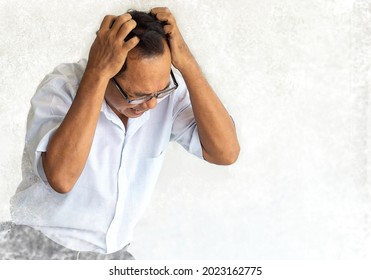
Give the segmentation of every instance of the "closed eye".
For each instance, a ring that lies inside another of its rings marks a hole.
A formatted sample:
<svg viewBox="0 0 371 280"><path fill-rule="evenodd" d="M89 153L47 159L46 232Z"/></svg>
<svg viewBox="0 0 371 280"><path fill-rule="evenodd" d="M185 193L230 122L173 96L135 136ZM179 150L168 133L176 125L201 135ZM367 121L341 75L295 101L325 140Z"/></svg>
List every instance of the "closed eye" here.
<svg viewBox="0 0 371 280"><path fill-rule="evenodd" d="M147 94L149 93L139 93L141 92L134 93L135 97L133 98L138 99L140 99L155 95L156 94L165 90L169 88L170 86L170 82L169 82L166 87L165 87L159 91L155 93Z"/></svg>

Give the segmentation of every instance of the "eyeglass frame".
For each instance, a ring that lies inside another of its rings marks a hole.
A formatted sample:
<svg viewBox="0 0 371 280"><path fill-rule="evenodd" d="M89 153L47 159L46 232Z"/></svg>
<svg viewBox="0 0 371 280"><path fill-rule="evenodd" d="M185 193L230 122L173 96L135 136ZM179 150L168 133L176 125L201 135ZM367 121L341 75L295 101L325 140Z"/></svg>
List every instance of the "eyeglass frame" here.
<svg viewBox="0 0 371 280"><path fill-rule="evenodd" d="M170 75L173 81L175 86L173 87L162 90L152 95L139 98L131 99L129 97L125 91L124 91L115 78L116 77L112 77L112 80L120 93L124 98L128 104L138 105L149 101L153 98L159 99L158 98L158 96L164 93L168 93L164 96L160 98L164 98L166 97L175 91L178 87L178 83L172 70L171 68L170 72ZM137 103L132 103L136 101L141 101L139 100L143 100L143 102Z"/></svg>

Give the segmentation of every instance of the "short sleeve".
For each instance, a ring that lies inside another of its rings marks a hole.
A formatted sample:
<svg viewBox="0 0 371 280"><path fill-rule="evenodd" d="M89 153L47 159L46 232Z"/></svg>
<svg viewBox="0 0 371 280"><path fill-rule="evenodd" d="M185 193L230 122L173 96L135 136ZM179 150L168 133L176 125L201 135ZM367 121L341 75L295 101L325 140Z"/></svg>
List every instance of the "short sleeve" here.
<svg viewBox="0 0 371 280"><path fill-rule="evenodd" d="M202 148L197 127L192 108L190 100L188 91L185 86L181 88L177 98L173 116L173 123L171 135L171 141L175 141L185 148L187 151L203 160Z"/></svg>
<svg viewBox="0 0 371 280"><path fill-rule="evenodd" d="M63 80L54 79L43 82L39 87L31 100L31 107L28 115L25 147L31 162L32 168L35 174L39 176L44 181L46 181L46 177L41 162L41 153L47 150L48 143L62 122L72 103L74 93L76 89Z"/></svg>

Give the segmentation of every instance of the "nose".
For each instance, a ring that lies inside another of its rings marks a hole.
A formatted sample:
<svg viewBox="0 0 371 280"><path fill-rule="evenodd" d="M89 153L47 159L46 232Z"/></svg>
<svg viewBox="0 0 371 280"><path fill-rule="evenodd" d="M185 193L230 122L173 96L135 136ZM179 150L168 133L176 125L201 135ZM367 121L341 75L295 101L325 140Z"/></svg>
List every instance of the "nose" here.
<svg viewBox="0 0 371 280"><path fill-rule="evenodd" d="M157 98L153 98L143 104L143 107L146 109L152 109L156 107L157 103Z"/></svg>

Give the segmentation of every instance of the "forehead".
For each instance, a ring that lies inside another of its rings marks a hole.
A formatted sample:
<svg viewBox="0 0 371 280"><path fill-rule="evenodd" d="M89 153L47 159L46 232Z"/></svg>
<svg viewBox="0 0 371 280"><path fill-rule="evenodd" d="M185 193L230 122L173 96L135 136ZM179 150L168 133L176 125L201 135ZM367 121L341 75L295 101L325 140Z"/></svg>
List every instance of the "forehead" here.
<svg viewBox="0 0 371 280"><path fill-rule="evenodd" d="M123 74L126 79L137 77L142 77L151 76L153 77L161 74L170 72L171 64L171 58L164 54L159 56L141 58L135 57L127 57L127 67Z"/></svg>
<svg viewBox="0 0 371 280"><path fill-rule="evenodd" d="M164 54L158 56L141 58L133 55L129 55L127 59L127 67L122 76L122 83L125 87L126 90L132 93L151 93L156 92L163 89L169 82L170 77L171 61L171 57L170 53L165 52Z"/></svg>

